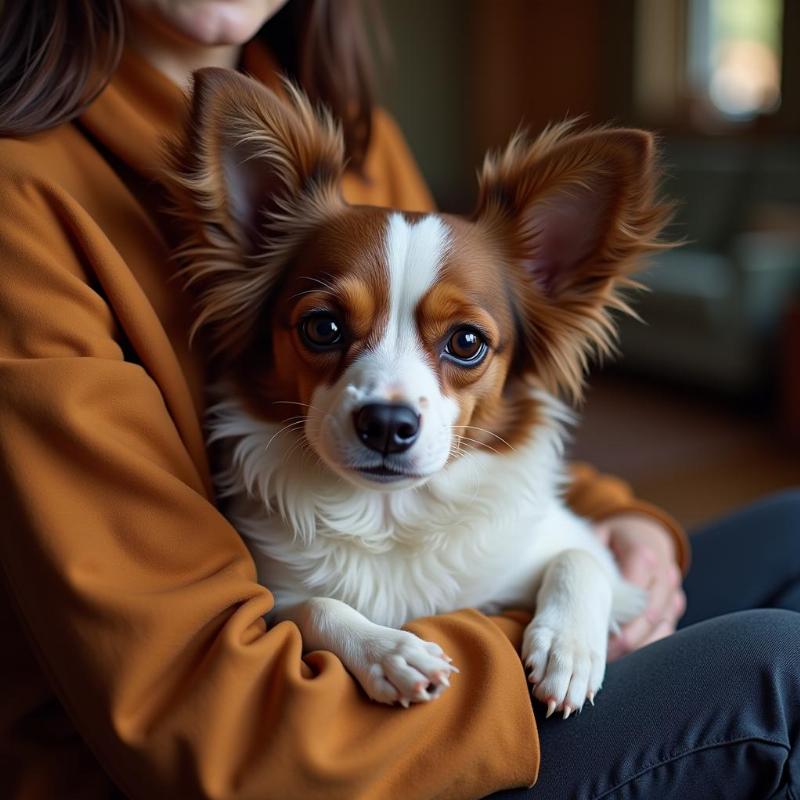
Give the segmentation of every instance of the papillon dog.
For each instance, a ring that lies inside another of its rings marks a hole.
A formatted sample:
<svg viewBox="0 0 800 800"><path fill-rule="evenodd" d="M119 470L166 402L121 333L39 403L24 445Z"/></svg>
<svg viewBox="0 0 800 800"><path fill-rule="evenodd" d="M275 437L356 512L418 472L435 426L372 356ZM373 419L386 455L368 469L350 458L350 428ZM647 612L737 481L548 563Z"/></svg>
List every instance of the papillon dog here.
<svg viewBox="0 0 800 800"><path fill-rule="evenodd" d="M664 246L658 239L669 210L656 200L653 138L643 131L605 128L578 132L572 124L554 125L532 142L517 134L500 154L488 155L480 172L477 210L469 217L349 205L339 190L345 163L342 133L330 116L287 83L281 97L249 78L228 70L206 69L196 73L185 137L172 148L167 184L186 235L178 254L199 307L195 327L206 336L215 383L207 433L217 452L216 484L226 514L253 553L259 581L272 591L275 605L268 620L296 622L307 650L326 649L337 655L373 700L407 707L439 697L457 668L439 646L400 628L413 618L471 607L490 612L511 607L533 611L520 651L536 697L566 717L594 697L604 678L608 633L641 611L643 593L623 580L607 547L594 535L591 524L565 507L563 449L570 413L559 397L578 400L588 357L609 350L614 332L611 310L629 310L620 295L642 255Z"/></svg>

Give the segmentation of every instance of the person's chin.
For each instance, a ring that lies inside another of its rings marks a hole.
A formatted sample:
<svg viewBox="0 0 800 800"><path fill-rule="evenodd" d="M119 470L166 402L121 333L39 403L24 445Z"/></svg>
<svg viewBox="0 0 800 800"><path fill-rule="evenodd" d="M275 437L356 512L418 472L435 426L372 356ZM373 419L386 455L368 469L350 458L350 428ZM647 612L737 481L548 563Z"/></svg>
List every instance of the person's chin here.
<svg viewBox="0 0 800 800"><path fill-rule="evenodd" d="M279 0L261 0L257 3L253 0L206 0L183 9L174 22L184 36L195 42L209 47L220 46L241 45L253 38L266 21L285 4Z"/></svg>

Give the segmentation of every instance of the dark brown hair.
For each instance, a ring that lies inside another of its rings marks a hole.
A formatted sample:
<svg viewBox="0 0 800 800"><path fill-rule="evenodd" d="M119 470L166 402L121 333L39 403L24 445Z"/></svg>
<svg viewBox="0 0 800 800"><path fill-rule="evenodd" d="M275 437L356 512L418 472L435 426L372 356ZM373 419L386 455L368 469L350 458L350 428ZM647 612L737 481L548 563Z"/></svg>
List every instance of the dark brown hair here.
<svg viewBox="0 0 800 800"><path fill-rule="evenodd" d="M312 101L322 103L342 122L346 153L353 168L360 169L371 137L371 124L374 99L373 67L368 40L363 22L362 0L290 0L264 27L259 35L280 63L283 71L300 85ZM383 34L375 4L368 4L369 15Z"/></svg>
<svg viewBox="0 0 800 800"><path fill-rule="evenodd" d="M0 136L25 136L57 126L80 115L104 87L118 65L125 37L123 0L0 0ZM347 155L353 167L360 170L370 139L373 102L372 66L359 0L291 0L264 27L259 35L276 57L283 71L299 83L314 101L324 103L343 124Z"/></svg>
<svg viewBox="0 0 800 800"><path fill-rule="evenodd" d="M24 136L56 126L75 117L95 98L117 66L124 38L122 0L4 0L0 5L0 136Z"/></svg>

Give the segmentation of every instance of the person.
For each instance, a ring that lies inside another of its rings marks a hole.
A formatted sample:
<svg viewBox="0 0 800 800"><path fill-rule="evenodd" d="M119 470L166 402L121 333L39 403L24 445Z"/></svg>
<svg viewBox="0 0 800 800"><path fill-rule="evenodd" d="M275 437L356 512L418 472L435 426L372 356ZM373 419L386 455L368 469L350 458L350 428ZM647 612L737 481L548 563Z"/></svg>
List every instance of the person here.
<svg viewBox="0 0 800 800"><path fill-rule="evenodd" d="M238 535L215 509L202 433L204 369L203 347L188 347L191 305L175 279L169 250L175 236L158 179L163 140L179 130L192 70L210 65L244 69L273 87L285 71L342 119L350 165L342 190L348 201L428 211L431 199L394 121L372 104L363 33L351 0L29 0L0 6L0 502L2 506L0 630L6 643L0 670L5 690L0 701L0 797L363 798L499 797L798 797L800 719L800 497L789 493L695 536L685 627L671 635L686 604L679 577L688 564L688 539L667 514L633 497L625 483L577 465L567 498L576 511L594 520L628 577L648 589L649 608L609 643L612 661L598 703L567 722L534 711L517 650L526 616L512 611L492 619L470 610L412 622L407 628L444 646L462 672L439 701L405 710L369 702L331 653L303 653L297 629L287 622L267 630L263 617L271 602Z"/></svg>

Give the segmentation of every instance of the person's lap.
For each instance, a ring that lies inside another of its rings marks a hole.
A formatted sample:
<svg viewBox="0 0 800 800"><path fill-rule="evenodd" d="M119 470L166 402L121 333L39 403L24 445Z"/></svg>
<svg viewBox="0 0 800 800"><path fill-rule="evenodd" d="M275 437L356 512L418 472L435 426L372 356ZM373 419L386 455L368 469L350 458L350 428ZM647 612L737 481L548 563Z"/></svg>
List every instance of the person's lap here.
<svg viewBox="0 0 800 800"><path fill-rule="evenodd" d="M543 758L538 782L532 790L508 790L492 796L495 800L633 798L700 800L750 798L793 798L800 785L800 537L800 491L771 498L703 529L693 536L693 566L685 582L689 607L679 632L610 664L595 706L566 721L556 717L546 720L539 703L536 709Z"/></svg>
<svg viewBox="0 0 800 800"><path fill-rule="evenodd" d="M684 582L687 599L687 609L679 627L685 628L697 622L727 613L755 608L783 608L800 612L800 489L772 496L706 526L692 535L693 565Z"/></svg>

